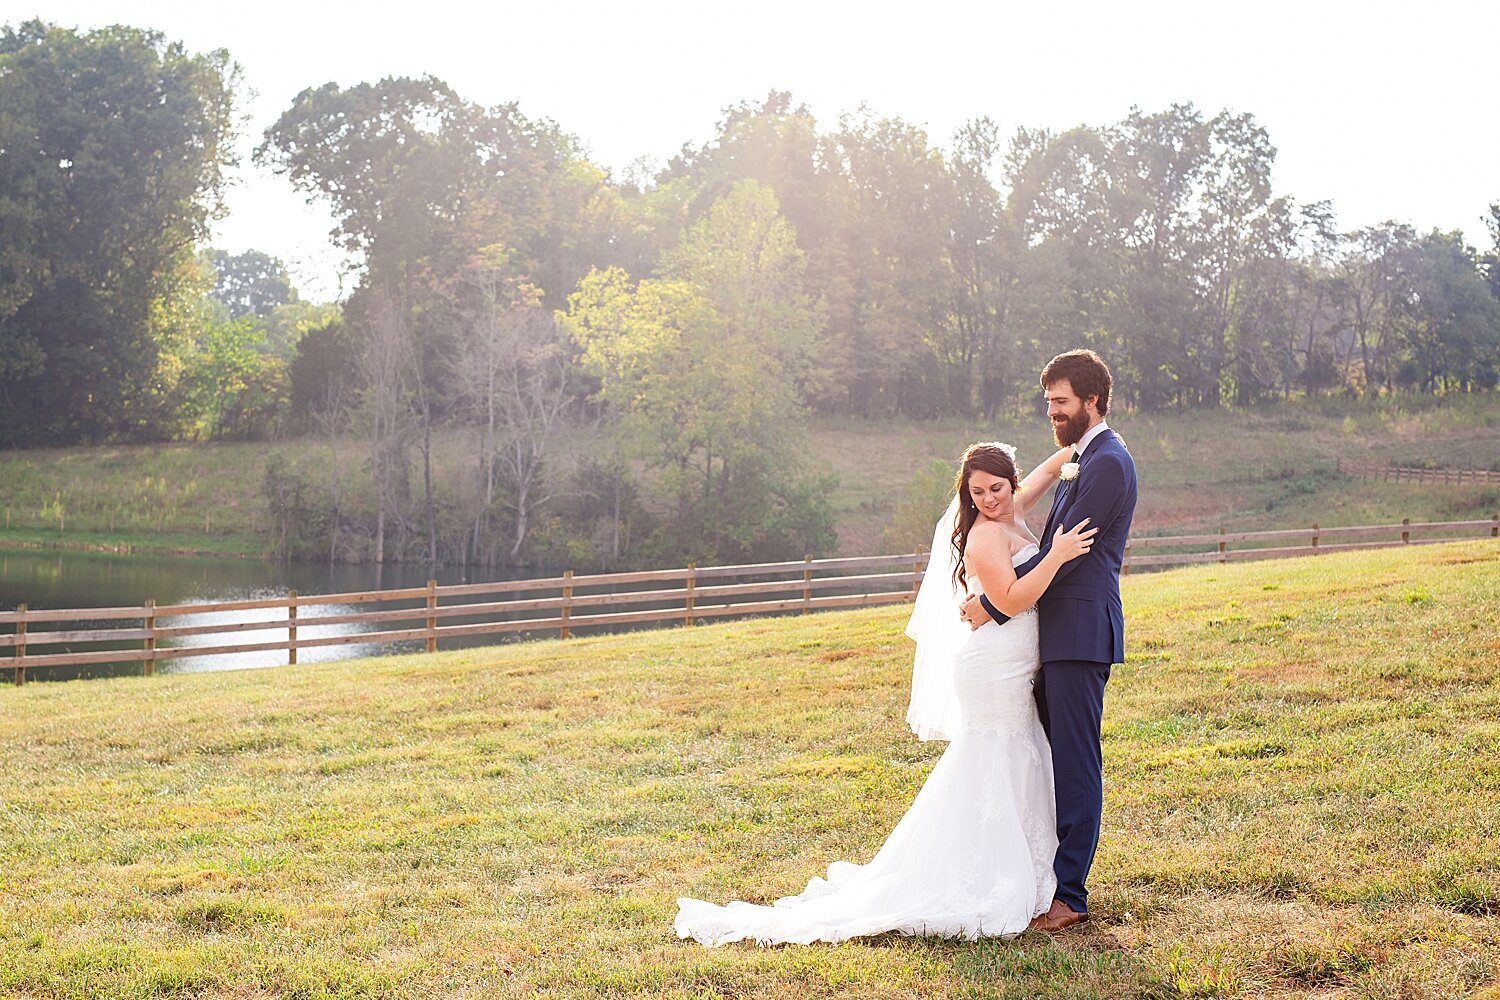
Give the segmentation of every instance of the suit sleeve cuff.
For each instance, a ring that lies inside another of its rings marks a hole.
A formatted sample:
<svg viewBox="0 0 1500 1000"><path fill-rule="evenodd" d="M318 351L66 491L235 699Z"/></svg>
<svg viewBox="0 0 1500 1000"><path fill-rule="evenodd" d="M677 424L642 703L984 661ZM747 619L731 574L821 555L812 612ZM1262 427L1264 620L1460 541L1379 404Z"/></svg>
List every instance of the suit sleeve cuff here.
<svg viewBox="0 0 1500 1000"><path fill-rule="evenodd" d="M981 593L979 596L979 601L991 618L998 623L1003 623L1009 620L1010 617L998 611L985 595Z"/></svg>

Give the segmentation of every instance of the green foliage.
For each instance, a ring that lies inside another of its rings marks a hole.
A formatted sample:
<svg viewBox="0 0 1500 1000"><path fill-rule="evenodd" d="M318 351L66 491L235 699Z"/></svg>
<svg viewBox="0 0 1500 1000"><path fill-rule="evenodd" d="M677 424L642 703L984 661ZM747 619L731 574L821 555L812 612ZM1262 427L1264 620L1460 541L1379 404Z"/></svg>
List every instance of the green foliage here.
<svg viewBox="0 0 1500 1000"><path fill-rule="evenodd" d="M215 249L211 255L216 278L212 296L227 308L231 319L252 316L264 319L278 307L295 302L297 298L284 264L278 259L261 251L249 250L237 255Z"/></svg>
<svg viewBox="0 0 1500 1000"><path fill-rule="evenodd" d="M287 364L282 359L266 351L266 336L258 317L250 313L235 319L207 323L199 335L184 376L188 384L188 404L199 417L203 436L210 438L257 438L267 436L287 407L290 388Z"/></svg>
<svg viewBox="0 0 1500 1000"><path fill-rule="evenodd" d="M272 555L277 558L316 559L327 553L329 548L329 533L335 528L329 522L328 505L317 500L318 487L305 473L293 468L284 455L278 453L271 456L266 465L261 488L274 528Z"/></svg>
<svg viewBox="0 0 1500 1000"><path fill-rule="evenodd" d="M914 475L884 530L880 546L884 552L909 552L926 551L931 544L935 519L947 506L952 498L957 464L956 455L954 460L935 460Z"/></svg>
<svg viewBox="0 0 1500 1000"><path fill-rule="evenodd" d="M176 323L184 303L196 302L191 255L218 203L224 166L232 161L232 98L238 72L223 50L195 56L156 33L117 25L84 33L31 21L0 33L0 221L0 442L14 445L72 441L159 430L158 402L170 402L170 387L160 386L162 357L184 333Z"/></svg>
<svg viewBox="0 0 1500 1000"><path fill-rule="evenodd" d="M290 366L290 403L293 415L307 421L319 414L328 414L336 420L351 399L357 380L355 349L349 328L336 317L325 323L309 330L298 338L294 358Z"/></svg>
<svg viewBox="0 0 1500 1000"><path fill-rule="evenodd" d="M582 349L582 366L601 381L597 397L620 422L623 438L659 474L668 496L675 496L675 516L653 536L661 559L673 553L706 562L728 562L753 555L782 555L788 546L825 546L831 539L830 515L818 496L828 485L801 482L790 444L802 420L799 388L809 382L820 329L820 313L802 289L804 258L770 191L744 181L715 203L663 260L659 276L633 284L622 269L590 273L570 299L564 325Z"/></svg>
<svg viewBox="0 0 1500 1000"><path fill-rule="evenodd" d="M519 251L524 268L533 265L549 250L561 213L552 210L554 196L582 211L588 192L603 180L578 167L570 141L549 123L527 120L514 104L486 109L465 101L439 78L394 78L342 88L332 83L303 91L265 135L256 158L286 176L299 189L325 199L339 220L339 237L345 248L365 254L368 275L363 288L390 284L410 308L424 308L481 247L497 244Z"/></svg>

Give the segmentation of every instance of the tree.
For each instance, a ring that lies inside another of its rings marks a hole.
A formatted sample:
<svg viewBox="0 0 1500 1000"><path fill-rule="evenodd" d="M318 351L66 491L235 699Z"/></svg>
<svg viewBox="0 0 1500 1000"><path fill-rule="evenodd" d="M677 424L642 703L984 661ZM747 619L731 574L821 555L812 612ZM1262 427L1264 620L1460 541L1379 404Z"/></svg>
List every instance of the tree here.
<svg viewBox="0 0 1500 1000"><path fill-rule="evenodd" d="M841 119L840 130L826 140L823 156L826 167L844 179L830 210L842 275L823 290L829 317L829 355L852 410L866 416L896 413L926 417L963 407L968 399L956 399L940 357L953 299L953 271L948 255L951 227L952 181L941 152L929 146L925 132L896 118L879 118L865 109Z"/></svg>
<svg viewBox="0 0 1500 1000"><path fill-rule="evenodd" d="M794 229L782 216L774 191L752 180L739 181L692 226L678 246L664 253L658 273L664 278L686 281L707 299L734 342L770 356L776 372L789 383L791 407L798 407L814 378L814 357L822 349L823 311L804 288L807 255L799 248Z"/></svg>
<svg viewBox="0 0 1500 1000"><path fill-rule="evenodd" d="M395 551L398 558L405 552L410 501L411 383L413 342L406 320L407 310L392 292L380 287L371 293L360 321L360 348L356 356L360 381L359 416L366 429L370 472L376 500L373 552L375 562L384 562L388 554L387 529L394 522L397 534Z"/></svg>
<svg viewBox="0 0 1500 1000"><path fill-rule="evenodd" d="M194 55L155 32L119 26L82 33L33 21L0 32L0 261L0 442L10 444L62 443L150 429L156 418L139 407L161 396L156 384L162 355L189 332L178 324L192 313L181 304L200 295L191 276L193 250L218 207L223 168L232 162L233 96L239 73L224 51Z"/></svg>
<svg viewBox="0 0 1500 1000"><path fill-rule="evenodd" d="M503 246L521 274L537 269L546 255L550 266L570 274L564 259L578 232L553 217L553 198L559 198L578 214L602 178L578 163L570 140L549 123L528 121L514 104L485 109L464 100L439 79L391 78L344 89L332 83L303 91L266 134L256 156L290 178L297 187L327 200L340 222L335 234L346 248L364 254L367 272L346 310L356 334L377 331L389 347L402 331L400 397L415 419L421 456L428 560L438 559L437 505L432 462L433 428L451 417L461 393L453 383L454 337L464 324L455 322L453 300L469 262L486 246ZM389 491L377 484L379 523L391 512ZM390 470L377 462L371 470L383 476ZM366 425L373 431L387 425L376 420Z"/></svg>
<svg viewBox="0 0 1500 1000"><path fill-rule="evenodd" d="M1490 295L1473 250L1464 243L1461 233L1433 231L1419 240L1411 274L1411 293L1401 305L1400 331L1404 349L1397 376L1399 383L1428 393L1494 388L1500 375L1500 304Z"/></svg>
<svg viewBox="0 0 1500 1000"><path fill-rule="evenodd" d="M296 301L297 297L284 264L277 258L256 250L248 250L236 256L216 249L212 254L212 262L216 276L213 297L226 307L232 320L248 315L264 319L270 316L276 308Z"/></svg>
<svg viewBox="0 0 1500 1000"><path fill-rule="evenodd" d="M192 410L198 414L204 434L211 438L249 438L265 436L285 406L289 391L287 363L264 350L264 332L251 314L234 319L207 322L198 335L185 373Z"/></svg>
<svg viewBox="0 0 1500 1000"><path fill-rule="evenodd" d="M798 475L789 442L800 422L799 371L805 368L819 325L817 310L800 285L805 261L769 190L746 180L719 200L664 259L660 276L633 284L622 269L590 273L571 297L563 325L583 348L582 365L600 380L599 400L615 415L638 454L661 473L668 496L675 497L672 545L689 557L722 560L757 554L789 554L788 546L826 546L830 532L823 484L810 484Z"/></svg>
<svg viewBox="0 0 1500 1000"><path fill-rule="evenodd" d="M1493 297L1500 301L1500 202L1490 206L1485 222L1491 241L1491 248L1481 259L1481 267Z"/></svg>
<svg viewBox="0 0 1500 1000"><path fill-rule="evenodd" d="M572 351L559 334L554 314L540 306L540 292L508 272L504 252L497 247L477 258L465 279L465 307L456 320L463 326L455 338L454 379L466 404L468 419L478 427L476 498L469 552L474 558L483 558L491 511L496 504L498 488L506 486L513 527L506 557L513 564L522 554L534 515L553 498L546 480L556 434L576 395L572 383Z"/></svg>
<svg viewBox="0 0 1500 1000"><path fill-rule="evenodd" d="M333 83L302 91L267 133L255 156L305 191L328 202L340 224L333 234L346 249L364 255L369 283L390 282L414 310L424 306L424 293L460 272L479 247L500 244L515 251L521 270L531 270L549 232L551 198L561 185L597 186L598 177L568 175L567 169L576 159L570 140L549 123L528 121L515 103L487 109L464 100L443 81L430 77L394 78L342 88Z"/></svg>

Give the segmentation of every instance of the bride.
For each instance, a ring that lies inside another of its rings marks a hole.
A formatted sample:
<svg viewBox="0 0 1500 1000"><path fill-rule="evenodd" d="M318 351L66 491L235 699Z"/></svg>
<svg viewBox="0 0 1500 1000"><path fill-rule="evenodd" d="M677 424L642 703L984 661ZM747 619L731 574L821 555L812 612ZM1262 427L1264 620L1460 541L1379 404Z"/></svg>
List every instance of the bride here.
<svg viewBox="0 0 1500 1000"><path fill-rule="evenodd" d="M1013 567L1033 555L1039 546L1023 517L1058 476L1070 449L1061 450L1019 484L1012 447L980 442L964 451L953 502L940 525L908 633L919 641L910 720L919 737L952 739L911 806L869 864L833 863L826 878L814 877L802 893L767 906L735 901L723 906L682 897L675 923L677 934L712 946L749 938L762 944L832 942L893 931L905 934L971 938L1016 935L1050 906L1056 886L1052 865L1057 843L1051 755L1031 695L1039 660L1035 603L1062 564L1089 551L1094 531L1084 522L1066 534L1059 529L1048 554L1033 572L1018 580ZM982 591L1010 620L1003 624L988 622L971 633L956 613L959 592Z"/></svg>

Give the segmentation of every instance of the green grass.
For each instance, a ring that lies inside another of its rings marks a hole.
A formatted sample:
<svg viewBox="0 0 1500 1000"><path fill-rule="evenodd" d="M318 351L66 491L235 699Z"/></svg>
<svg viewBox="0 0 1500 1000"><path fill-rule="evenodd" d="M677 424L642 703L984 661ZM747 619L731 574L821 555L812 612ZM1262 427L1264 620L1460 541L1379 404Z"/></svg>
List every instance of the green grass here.
<svg viewBox="0 0 1500 1000"><path fill-rule="evenodd" d="M1350 525L1490 517L1500 506L1500 487L1376 482L1336 475L1338 457L1354 463L1500 470L1500 394L1480 393L1449 398L1402 396L1363 401L1305 400L1244 412L1205 411L1159 414L1115 413L1110 420L1126 439L1140 471L1141 495L1135 526L1136 533L1160 535L1218 530ZM260 493L268 460L278 453L307 473L320 477L331 469L327 443L313 438L281 442L185 444L0 452L0 504L9 514L9 529L0 522L0 545L61 546L235 555L266 554L272 544L271 521ZM875 422L828 420L814 422L806 443L808 468L839 475L833 498L841 555L910 551L930 541L933 516L944 501L942 478L928 472L936 461L952 466L967 443L996 437L1018 445L1024 469L1053 451L1047 421L1039 415L995 421ZM470 474L472 441L455 431L438 436L434 460L438 482L452 483ZM358 442L343 441L337 454L346 490L359 486L365 455Z"/></svg>
<svg viewBox="0 0 1500 1000"><path fill-rule="evenodd" d="M57 547L167 553L202 553L234 556L261 555L269 549L270 527L260 493L266 459L276 446L263 443L182 443L0 452L0 545L11 547Z"/></svg>
<svg viewBox="0 0 1500 1000"><path fill-rule="evenodd" d="M1138 997L1299 996L1389 998L1481 996L1500 980L1500 543L1475 542L1173 571L1124 580L1131 652L1107 691L1105 830L1092 881L1095 929L1069 938L971 942L886 938L831 947L704 949L672 935L675 896L766 899L797 890L832 859L868 859L909 803L943 746L916 742L903 724L910 656L901 607L263 671L39 684L0 691L0 997Z"/></svg>

